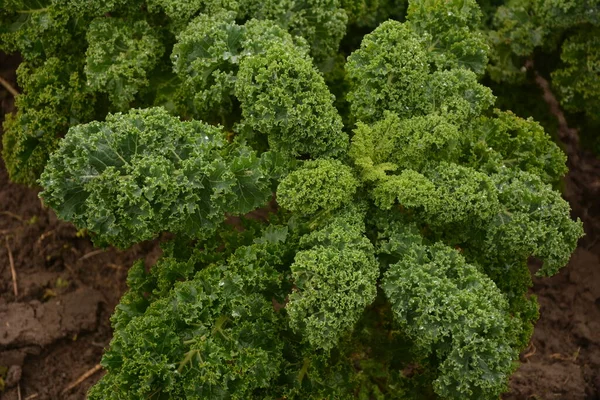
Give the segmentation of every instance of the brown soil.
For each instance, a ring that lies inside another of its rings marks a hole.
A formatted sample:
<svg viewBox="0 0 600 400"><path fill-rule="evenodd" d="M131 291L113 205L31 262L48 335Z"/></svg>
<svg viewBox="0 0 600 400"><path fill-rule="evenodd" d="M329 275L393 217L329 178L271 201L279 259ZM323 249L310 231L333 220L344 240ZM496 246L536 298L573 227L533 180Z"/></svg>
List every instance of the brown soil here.
<svg viewBox="0 0 600 400"><path fill-rule="evenodd" d="M126 251L95 249L87 237L82 237L72 225L59 221L52 211L42 206L35 190L10 183L2 163L0 167L0 375L5 376L6 390L0 394L0 400L27 399L56 399L83 400L89 387L101 377L102 372L94 370L111 338L109 318L124 290L127 269L137 258L143 258L151 266L161 253L156 242L139 244ZM521 355L522 365L511 380L511 392L504 396L505 400L528 399L600 399L600 201L600 161L590 155L577 150L577 163L565 180L566 197L572 203L573 213L584 221L587 236L582 240L569 265L553 278L535 279L532 292L539 296L541 316L529 349ZM0 76L15 84L14 70L19 60L0 56ZM12 96L0 86L0 120L13 109ZM75 387L65 392L65 388L89 371L94 372ZM17 297L14 292L10 261L11 255L16 273Z"/></svg>

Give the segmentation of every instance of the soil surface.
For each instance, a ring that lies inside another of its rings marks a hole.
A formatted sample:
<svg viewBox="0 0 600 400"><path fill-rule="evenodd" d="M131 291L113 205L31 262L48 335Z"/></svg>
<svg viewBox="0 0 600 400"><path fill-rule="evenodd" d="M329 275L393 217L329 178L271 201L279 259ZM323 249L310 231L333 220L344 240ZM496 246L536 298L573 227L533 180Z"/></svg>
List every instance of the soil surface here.
<svg viewBox="0 0 600 400"><path fill-rule="evenodd" d="M1 400L85 399L86 392L104 373L96 367L111 337L110 316L126 287L125 280L128 267L137 259L144 259L147 265L152 265L161 254L157 241L139 244L126 251L93 248L91 241L70 224L58 220L52 211L41 204L36 190L10 183L2 163L0 169L0 375L5 377L6 388L0 395ZM576 147L568 149L571 171L565 179L565 195L573 207L573 216L583 219L586 233L568 266L553 278L535 279L532 293L538 295L541 315L530 346L521 356L522 364L511 380L511 391L502 398L507 400L600 399L600 200L600 161ZM0 75L16 87L14 71L20 60L0 55ZM15 108L9 92L0 86L0 121Z"/></svg>

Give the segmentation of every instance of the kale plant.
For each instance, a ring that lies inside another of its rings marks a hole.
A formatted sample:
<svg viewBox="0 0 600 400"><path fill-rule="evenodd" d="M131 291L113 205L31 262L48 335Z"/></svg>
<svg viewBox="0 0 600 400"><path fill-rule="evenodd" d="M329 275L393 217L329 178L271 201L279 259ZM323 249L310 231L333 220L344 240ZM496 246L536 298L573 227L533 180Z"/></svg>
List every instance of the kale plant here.
<svg viewBox="0 0 600 400"><path fill-rule="evenodd" d="M528 344L538 312L536 299L527 293L532 283L527 261L533 255L544 262L537 275L550 277L565 265L584 231L555 187L566 172L566 157L537 122L494 108L495 96L478 81L486 69L489 46L479 30L482 14L475 0L411 0L404 21L387 20L400 6L393 1L267 0L89 2L54 0L35 9L17 1L2 12L4 47L20 50L26 60L19 72L25 93L18 98L19 112L5 125L4 154L12 179L41 184L41 198L62 218L88 230L96 244L123 247L170 232L159 261L149 269L140 261L129 269L128 288L112 318L114 337L101 362L108 372L90 391L89 399L498 399L517 365L518 355ZM345 33L347 26L357 30L374 28L368 35Z"/></svg>
<svg viewBox="0 0 600 400"><path fill-rule="evenodd" d="M552 82L552 87L558 96L564 109L578 117L573 119L583 120L580 125L594 134L600 124L600 1L596 0L479 0L489 12L487 37L491 48L488 70L490 77L497 82L521 85L532 78L527 76L527 64L535 63L535 68Z"/></svg>

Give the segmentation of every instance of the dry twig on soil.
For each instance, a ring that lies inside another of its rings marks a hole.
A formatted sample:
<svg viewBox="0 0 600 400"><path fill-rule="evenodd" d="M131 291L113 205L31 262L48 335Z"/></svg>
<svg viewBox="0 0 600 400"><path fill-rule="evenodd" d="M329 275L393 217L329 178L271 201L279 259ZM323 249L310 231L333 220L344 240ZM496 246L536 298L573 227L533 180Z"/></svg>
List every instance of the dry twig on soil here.
<svg viewBox="0 0 600 400"><path fill-rule="evenodd" d="M24 222L23 218L20 216L16 214L9 211L2 211L1 210L0 215L5 215L11 217L20 221L20 222Z"/></svg>
<svg viewBox="0 0 600 400"><path fill-rule="evenodd" d="M8 91L15 97L19 94L17 90L7 81L4 78L0 77L0 84L5 87L7 91Z"/></svg>
<svg viewBox="0 0 600 400"><path fill-rule="evenodd" d="M36 242L36 246L41 247L42 242L47 238L55 234L55 229L52 229L52 230L45 232L41 235L40 236Z"/></svg>
<svg viewBox="0 0 600 400"><path fill-rule="evenodd" d="M537 350L537 349L533 342L532 342L528 348L528 349L532 349L527 352L527 353L523 355L524 356L522 357L528 361L530 361L527 359L536 354Z"/></svg>
<svg viewBox="0 0 600 400"><path fill-rule="evenodd" d="M15 298L19 297L18 296L18 288L16 270L15 271L14 261L11 249L9 244L9 240L8 237L5 237L6 242L6 246L8 253L10 267L11 271L13 286L13 290Z"/></svg>
<svg viewBox="0 0 600 400"><path fill-rule="evenodd" d="M98 254L104 253L107 250L105 249L99 249L90 252L82 256L78 261L81 261L89 258L94 256Z"/></svg>
<svg viewBox="0 0 600 400"><path fill-rule="evenodd" d="M80 384L85 380L100 370L101 370L102 366L98 364L83 374L75 381L66 387L61 393L61 395L63 395Z"/></svg>
<svg viewBox="0 0 600 400"><path fill-rule="evenodd" d="M550 355L551 360L552 359L557 359L562 361L566 361L575 362L579 356L581 348L582 347L578 347L578 349L571 356L560 354L562 353L555 353Z"/></svg>

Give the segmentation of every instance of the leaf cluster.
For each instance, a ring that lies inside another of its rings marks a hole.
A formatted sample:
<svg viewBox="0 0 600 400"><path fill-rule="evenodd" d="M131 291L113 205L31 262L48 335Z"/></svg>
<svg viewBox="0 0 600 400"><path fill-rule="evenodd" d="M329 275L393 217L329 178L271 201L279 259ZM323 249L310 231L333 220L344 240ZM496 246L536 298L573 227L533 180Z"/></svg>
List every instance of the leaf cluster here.
<svg viewBox="0 0 600 400"><path fill-rule="evenodd" d="M302 99L307 103L302 115L290 116L292 125L299 118L306 119L307 135L314 135L319 125L339 131L332 139L338 146L345 137L341 132L341 122L331 106L332 96L324 92L323 78L312 66L313 59L324 68L330 63L346 30L347 15L338 0L303 0L275 1L270 4L253 0L139 1L11 0L4 3L0 13L0 51L19 51L26 62L19 73L19 85L23 93L17 103L19 114L6 122L3 155L12 180L34 186L50 155L69 127L94 120L103 120L109 112L125 112L134 107L142 108L161 106L178 115L222 124L228 129L241 120L240 101L258 101L265 106L283 99L256 99L259 94L244 90L244 81L235 86L240 50L244 56L256 55L254 69L284 53L292 55L284 69L304 70L305 84L318 86L313 92L315 98ZM49 98L39 99L41 92L54 92L54 104L41 104ZM302 87L293 87L283 81L281 91L307 91ZM314 106L323 117L309 122L309 116L315 115ZM282 127L282 134L294 135L290 128ZM274 43L278 37L282 41L280 49ZM44 79L43 88L35 82ZM303 50L291 49L295 44Z"/></svg>
<svg viewBox="0 0 600 400"><path fill-rule="evenodd" d="M534 62L536 67L549 79L560 98L561 104L568 112L582 115L578 119L588 119L593 124L597 124L600 119L599 106L600 75L598 71L598 42L600 35L600 3L596 0L584 0L580 1L564 0L543 1L539 0L513 1L508 0L489 5L490 19L487 32L488 40L492 50L490 54L489 76L495 81L516 84L522 84L531 78L527 73L527 63ZM589 124L583 121L582 126Z"/></svg>

